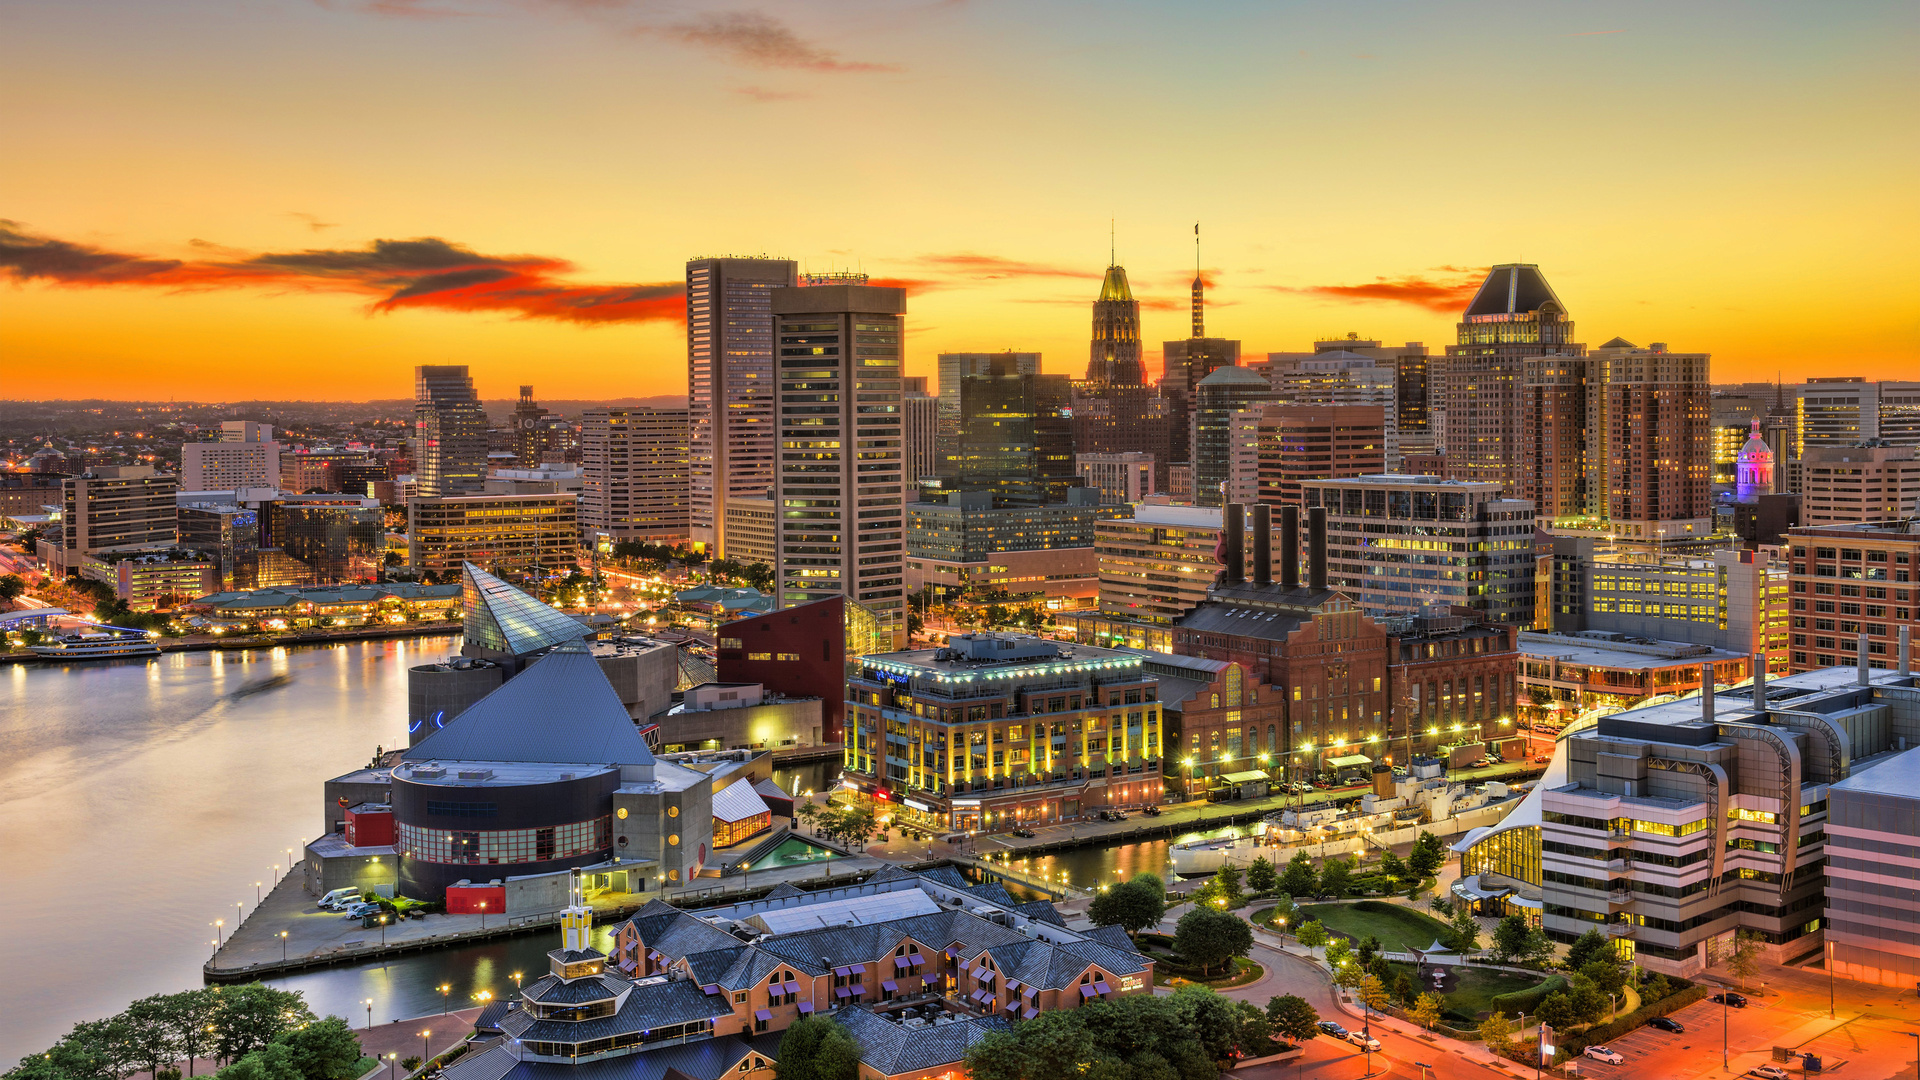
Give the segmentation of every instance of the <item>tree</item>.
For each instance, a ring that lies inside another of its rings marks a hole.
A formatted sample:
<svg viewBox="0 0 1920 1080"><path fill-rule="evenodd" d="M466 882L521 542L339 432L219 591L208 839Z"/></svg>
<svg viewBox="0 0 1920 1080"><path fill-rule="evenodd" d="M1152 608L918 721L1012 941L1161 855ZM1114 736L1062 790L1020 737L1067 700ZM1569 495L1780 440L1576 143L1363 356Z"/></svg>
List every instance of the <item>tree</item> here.
<svg viewBox="0 0 1920 1080"><path fill-rule="evenodd" d="M219 1080L304 1080L294 1061L294 1052L284 1044L271 1043L246 1054L219 1070L214 1076Z"/></svg>
<svg viewBox="0 0 1920 1080"><path fill-rule="evenodd" d="M307 1008L301 992L276 990L259 982L221 989L213 1022L217 1030L218 1055L224 1060L237 1063L241 1058L264 1048L283 1032L299 1024L314 1022L315 1018ZM273 1063L261 1062L255 1068L270 1068ZM238 1080L260 1080L256 1077L243 1077Z"/></svg>
<svg viewBox="0 0 1920 1080"><path fill-rule="evenodd" d="M152 1077L181 1057L182 1045L176 1016L179 1011L172 995L154 995L133 1002L119 1018L117 1034L129 1057Z"/></svg>
<svg viewBox="0 0 1920 1080"><path fill-rule="evenodd" d="M1153 885L1136 879L1109 888L1095 897L1088 909L1088 916L1096 926L1119 925L1131 935L1136 935L1142 930L1158 924L1164 916L1166 905L1161 891Z"/></svg>
<svg viewBox="0 0 1920 1080"><path fill-rule="evenodd" d="M1421 993L1415 1002L1411 1014L1412 1018L1424 1028L1431 1031L1441 1018L1443 1010L1442 1001L1432 993Z"/></svg>
<svg viewBox="0 0 1920 1080"><path fill-rule="evenodd" d="M1388 1003L1388 993L1382 981L1377 975L1369 973L1361 978L1358 988L1358 996L1365 1007L1374 1011L1383 1011Z"/></svg>
<svg viewBox="0 0 1920 1080"><path fill-rule="evenodd" d="M1359 965L1348 959L1337 965L1334 975L1334 983L1343 989L1354 990L1360 987L1366 977L1366 973Z"/></svg>
<svg viewBox="0 0 1920 1080"><path fill-rule="evenodd" d="M1595 958L1579 970L1579 974L1588 980L1603 993L1614 995L1619 994L1625 985L1628 973L1616 954L1609 954Z"/></svg>
<svg viewBox="0 0 1920 1080"><path fill-rule="evenodd" d="M26 580L17 574L10 573L0 576L0 600L12 602L26 591Z"/></svg>
<svg viewBox="0 0 1920 1080"><path fill-rule="evenodd" d="M1497 926L1493 935L1491 950L1496 959L1504 963L1515 963L1527 953L1528 922L1523 915L1512 914L1503 918Z"/></svg>
<svg viewBox="0 0 1920 1080"><path fill-rule="evenodd" d="M1542 1001L1537 1010L1536 1017L1538 1021L1556 1029L1564 1027L1574 1022L1574 1010L1568 995L1564 992L1557 991L1550 994Z"/></svg>
<svg viewBox="0 0 1920 1080"><path fill-rule="evenodd" d="M1329 936L1323 925L1316 920L1310 919L1298 925L1295 933L1298 940L1309 948L1311 957L1313 949L1328 944Z"/></svg>
<svg viewBox="0 0 1920 1080"><path fill-rule="evenodd" d="M187 1060L190 1075L195 1059L212 1056L217 1040L214 1029L222 988L208 988L204 987L171 995L175 1010L173 1015L182 1055Z"/></svg>
<svg viewBox="0 0 1920 1080"><path fill-rule="evenodd" d="M281 1034L275 1041L292 1051L294 1065L304 1080L354 1080L360 1073L358 1065L362 1055L361 1045L345 1019L335 1016L297 1027Z"/></svg>
<svg viewBox="0 0 1920 1080"><path fill-rule="evenodd" d="M1391 985L1394 977L1390 964L1383 955L1375 955L1365 966L1366 970L1382 982L1383 986Z"/></svg>
<svg viewBox="0 0 1920 1080"><path fill-rule="evenodd" d="M1758 956L1763 942L1757 933L1747 930L1739 930L1736 934L1733 950L1726 959L1727 971L1740 979L1743 989L1747 984L1747 980L1758 971Z"/></svg>
<svg viewBox="0 0 1920 1080"><path fill-rule="evenodd" d="M798 1020L783 1032L776 1058L775 1073L778 1080L856 1080L861 1049L844 1027L825 1016L808 1016Z"/></svg>
<svg viewBox="0 0 1920 1080"><path fill-rule="evenodd" d="M1271 912L1270 921L1276 929L1288 930L1296 927L1299 921L1299 909L1292 899L1283 894L1275 898Z"/></svg>
<svg viewBox="0 0 1920 1080"><path fill-rule="evenodd" d="M1594 1023L1606 1014L1609 1003L1607 995L1598 990L1591 982L1582 977L1575 977L1574 988L1569 998L1575 1020L1582 1023Z"/></svg>
<svg viewBox="0 0 1920 1080"><path fill-rule="evenodd" d="M799 803L795 810L795 817L802 825L811 826L819 816L821 812L821 807L810 800L806 800Z"/></svg>
<svg viewBox="0 0 1920 1080"><path fill-rule="evenodd" d="M1280 890L1292 898L1317 896L1318 877L1310 857L1304 850L1299 850L1289 861L1281 877Z"/></svg>
<svg viewBox="0 0 1920 1080"><path fill-rule="evenodd" d="M1177 925L1174 942L1176 950L1188 961L1200 964L1209 974L1215 965L1249 953L1253 942L1251 929L1245 920L1228 912L1202 907L1197 907L1184 914Z"/></svg>
<svg viewBox="0 0 1920 1080"><path fill-rule="evenodd" d="M1321 872L1320 894L1341 897L1347 896L1351 886L1351 865L1345 858L1333 857L1324 861Z"/></svg>
<svg viewBox="0 0 1920 1080"><path fill-rule="evenodd" d="M1259 1007L1248 1001L1231 1001L1235 1025L1234 1049L1243 1057L1255 1056L1265 1051L1271 1042L1272 1026L1266 1015Z"/></svg>
<svg viewBox="0 0 1920 1080"><path fill-rule="evenodd" d="M1274 1032L1295 1043L1305 1042L1317 1036L1318 1013L1308 1001L1296 995L1283 995L1270 998L1266 1012Z"/></svg>
<svg viewBox="0 0 1920 1080"><path fill-rule="evenodd" d="M117 1051L112 1020L99 1020L79 1023L62 1039L43 1053L23 1058L19 1066L5 1074L7 1080L119 1080L138 1065L124 1059Z"/></svg>
<svg viewBox="0 0 1920 1080"><path fill-rule="evenodd" d="M1462 953L1472 952L1477 948L1481 931L1478 921L1465 905L1461 905L1453 914L1449 924L1449 934L1446 943L1454 951Z"/></svg>
<svg viewBox="0 0 1920 1080"><path fill-rule="evenodd" d="M1337 971L1348 965L1352 958L1352 949L1350 941L1345 938L1334 938L1329 942L1325 951L1325 957L1331 967Z"/></svg>
<svg viewBox="0 0 1920 1080"><path fill-rule="evenodd" d="M1271 862L1264 855L1256 858L1250 866L1247 875L1247 885L1257 893L1266 893L1274 889L1278 882L1278 873Z"/></svg>
<svg viewBox="0 0 1920 1080"><path fill-rule="evenodd" d="M1243 873L1238 867L1229 862L1223 865L1213 878L1216 885L1215 896L1225 900L1224 909L1235 910L1245 902L1242 887Z"/></svg>
<svg viewBox="0 0 1920 1080"><path fill-rule="evenodd" d="M1405 882L1412 876L1407 864L1392 851L1388 849L1382 853L1380 868L1382 873L1398 882Z"/></svg>
<svg viewBox="0 0 1920 1080"><path fill-rule="evenodd" d="M1488 1049L1498 1054L1505 1054L1510 1048L1512 1025L1502 1012L1496 1011L1478 1025L1478 1032Z"/></svg>
<svg viewBox="0 0 1920 1080"><path fill-rule="evenodd" d="M1198 1041L1201 1052L1211 1061L1223 1060L1231 1055L1239 1021L1235 1014L1235 1001L1205 987L1189 986L1179 989L1169 997L1180 1025Z"/></svg>
<svg viewBox="0 0 1920 1080"><path fill-rule="evenodd" d="M1381 950L1382 946L1378 938L1374 935L1369 935L1360 941L1356 949L1356 955L1363 966L1370 966L1372 961Z"/></svg>
<svg viewBox="0 0 1920 1080"><path fill-rule="evenodd" d="M1440 839L1429 832L1423 830L1417 838L1410 854L1408 862L1414 873L1424 878L1434 876L1445 862L1446 850Z"/></svg>
<svg viewBox="0 0 1920 1080"><path fill-rule="evenodd" d="M1393 984L1393 997L1404 1005L1412 1004L1416 997L1414 986L1408 974L1401 972L1395 978Z"/></svg>
<svg viewBox="0 0 1920 1080"><path fill-rule="evenodd" d="M1553 942L1540 927L1530 927L1525 940L1519 962L1528 967L1545 968L1551 963L1554 951Z"/></svg>
<svg viewBox="0 0 1920 1080"><path fill-rule="evenodd" d="M1565 968L1570 971L1581 971L1587 964L1609 952L1613 948L1604 935L1597 929L1590 929L1584 933L1571 944L1565 962Z"/></svg>

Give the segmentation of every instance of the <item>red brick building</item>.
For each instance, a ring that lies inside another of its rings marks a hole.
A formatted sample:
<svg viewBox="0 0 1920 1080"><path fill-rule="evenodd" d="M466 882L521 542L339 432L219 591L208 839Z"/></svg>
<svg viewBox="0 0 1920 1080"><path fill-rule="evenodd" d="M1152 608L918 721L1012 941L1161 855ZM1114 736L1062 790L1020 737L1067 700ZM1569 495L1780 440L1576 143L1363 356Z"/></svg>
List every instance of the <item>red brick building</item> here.
<svg viewBox="0 0 1920 1080"><path fill-rule="evenodd" d="M761 683L768 689L793 697L819 697L823 702L822 737L826 743L842 743L847 647L846 598L831 597L729 622L718 628L718 682Z"/></svg>
<svg viewBox="0 0 1920 1080"><path fill-rule="evenodd" d="M1491 744L1515 736L1516 686L1519 659L1517 627L1476 623L1461 615L1407 617L1402 625L1394 625L1389 662L1392 717L1388 739L1394 746L1402 747L1395 760L1443 745L1477 738Z"/></svg>

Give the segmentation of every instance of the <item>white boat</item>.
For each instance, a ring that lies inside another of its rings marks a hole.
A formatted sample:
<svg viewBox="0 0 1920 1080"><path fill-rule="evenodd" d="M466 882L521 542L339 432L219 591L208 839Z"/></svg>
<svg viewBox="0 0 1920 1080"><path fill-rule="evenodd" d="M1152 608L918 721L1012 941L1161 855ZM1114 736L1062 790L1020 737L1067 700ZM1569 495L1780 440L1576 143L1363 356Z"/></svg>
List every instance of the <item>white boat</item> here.
<svg viewBox="0 0 1920 1080"><path fill-rule="evenodd" d="M1180 877L1214 873L1229 864L1244 868L1250 866L1255 859L1266 853L1271 860L1271 850L1257 835L1200 840L1172 845L1168 851L1172 872Z"/></svg>
<svg viewBox="0 0 1920 1080"><path fill-rule="evenodd" d="M62 662L115 659L157 657L161 652L151 638L143 632L104 634L70 634L50 642L32 646L30 650L43 660Z"/></svg>

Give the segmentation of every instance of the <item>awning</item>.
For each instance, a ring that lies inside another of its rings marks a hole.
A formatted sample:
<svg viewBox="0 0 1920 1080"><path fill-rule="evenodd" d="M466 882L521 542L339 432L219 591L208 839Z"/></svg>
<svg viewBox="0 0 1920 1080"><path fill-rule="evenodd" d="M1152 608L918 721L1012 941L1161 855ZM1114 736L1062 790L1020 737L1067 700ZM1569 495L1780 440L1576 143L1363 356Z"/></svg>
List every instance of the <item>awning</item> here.
<svg viewBox="0 0 1920 1080"><path fill-rule="evenodd" d="M621 960L618 965L621 970L630 974L637 970L637 966L635 962L630 960Z"/></svg>
<svg viewBox="0 0 1920 1080"><path fill-rule="evenodd" d="M648 954L649 959L657 961L662 959L662 956L656 951L650 951Z"/></svg>
<svg viewBox="0 0 1920 1080"><path fill-rule="evenodd" d="M790 995L797 994L799 983L790 979L784 982L784 992Z"/></svg>
<svg viewBox="0 0 1920 1080"><path fill-rule="evenodd" d="M1242 771L1223 775L1221 779L1227 783L1236 784L1264 781L1269 779L1268 775L1261 771Z"/></svg>
<svg viewBox="0 0 1920 1080"><path fill-rule="evenodd" d="M1031 999L1037 997L1038 988L1030 985L1025 988L1023 995L1025 997Z"/></svg>
<svg viewBox="0 0 1920 1080"><path fill-rule="evenodd" d="M882 990L889 992L897 992L897 984L893 981L889 980L882 983Z"/></svg>
<svg viewBox="0 0 1920 1080"><path fill-rule="evenodd" d="M814 1007L812 1003L803 1001L798 1006L798 1011L802 1014L810 1014L814 1012Z"/></svg>
<svg viewBox="0 0 1920 1080"><path fill-rule="evenodd" d="M1102 995L1110 993L1110 987L1108 983L1102 981L1094 983L1094 990L1098 993Z"/></svg>
<svg viewBox="0 0 1920 1080"><path fill-rule="evenodd" d="M1006 989L1010 991L1019 989L1022 984L1017 980L1009 979L1006 984Z"/></svg>
<svg viewBox="0 0 1920 1080"><path fill-rule="evenodd" d="M917 965L922 965L926 963L925 957L920 952L915 952L908 957L912 964Z"/></svg>
<svg viewBox="0 0 1920 1080"><path fill-rule="evenodd" d="M1027 1008L1021 1015L1021 1019L1031 1019L1038 1015L1037 1009Z"/></svg>
<svg viewBox="0 0 1920 1080"><path fill-rule="evenodd" d="M717 985L703 986L704 993L711 995L717 995L721 993L721 988Z"/></svg>
<svg viewBox="0 0 1920 1080"><path fill-rule="evenodd" d="M851 973L851 968L847 967L840 967L833 969L834 976L845 977Z"/></svg>
<svg viewBox="0 0 1920 1080"><path fill-rule="evenodd" d="M1084 986L1080 988L1080 996L1083 1000L1093 996L1093 987L1089 986Z"/></svg>
<svg viewBox="0 0 1920 1080"><path fill-rule="evenodd" d="M955 946L951 946L945 950L945 954L951 958L957 958L959 955L959 947Z"/></svg>
<svg viewBox="0 0 1920 1080"><path fill-rule="evenodd" d="M1010 1000L1004 1007L1005 1010L1009 1012L1015 1012L1020 1008L1018 1000Z"/></svg>
<svg viewBox="0 0 1920 1080"><path fill-rule="evenodd" d="M848 971L850 975L864 975L866 968L864 964L856 964L849 967Z"/></svg>
<svg viewBox="0 0 1920 1080"><path fill-rule="evenodd" d="M1371 760L1364 755L1354 754L1329 759L1329 764L1337 768L1354 767L1371 764Z"/></svg>
<svg viewBox="0 0 1920 1080"><path fill-rule="evenodd" d="M850 987L852 995L856 997L864 995L864 986L862 985L856 984Z"/></svg>
<svg viewBox="0 0 1920 1080"><path fill-rule="evenodd" d="M904 969L910 966L910 960L906 957L896 957L894 960L894 965L896 969Z"/></svg>
<svg viewBox="0 0 1920 1080"><path fill-rule="evenodd" d="M835 994L836 998L844 999L851 996L851 990L846 987L840 987L835 989Z"/></svg>
<svg viewBox="0 0 1920 1080"><path fill-rule="evenodd" d="M975 979L985 979L990 977L990 971L986 967L982 966L974 969L971 973Z"/></svg>
<svg viewBox="0 0 1920 1080"><path fill-rule="evenodd" d="M770 1010L763 1009L757 1011L755 1015L757 1020L766 1021L772 1021L773 1015Z"/></svg>

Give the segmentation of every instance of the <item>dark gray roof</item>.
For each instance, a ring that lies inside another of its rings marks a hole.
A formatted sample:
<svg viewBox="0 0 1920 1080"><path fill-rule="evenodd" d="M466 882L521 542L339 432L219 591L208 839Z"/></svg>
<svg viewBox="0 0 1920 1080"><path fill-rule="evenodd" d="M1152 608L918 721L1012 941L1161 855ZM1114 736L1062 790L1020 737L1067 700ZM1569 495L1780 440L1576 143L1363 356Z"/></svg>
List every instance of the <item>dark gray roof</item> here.
<svg viewBox="0 0 1920 1080"><path fill-rule="evenodd" d="M1493 267L1465 312L1466 317L1537 312L1549 304L1564 314L1565 310L1537 266L1532 264L1502 264Z"/></svg>
<svg viewBox="0 0 1920 1080"><path fill-rule="evenodd" d="M566 981L554 975L545 975L520 991L525 1000L550 1004L580 1004L595 1001L609 1000L617 996L629 983L624 977L612 972L599 975Z"/></svg>
<svg viewBox="0 0 1920 1080"><path fill-rule="evenodd" d="M955 1022L920 1028L906 1028L858 1006L837 1011L834 1016L860 1044L862 1062L886 1075L910 1074L954 1064L964 1060L969 1047L992 1032L1009 1030L1008 1022L997 1017L970 1017Z"/></svg>
<svg viewBox="0 0 1920 1080"><path fill-rule="evenodd" d="M574 641L560 645L403 754L405 760L631 764L653 764L654 758L599 664L584 644Z"/></svg>
<svg viewBox="0 0 1920 1080"><path fill-rule="evenodd" d="M1019 905L1013 909L1016 913L1034 920L1065 928L1066 922L1051 902L1046 900L1037 900L1029 903Z"/></svg>
<svg viewBox="0 0 1920 1080"><path fill-rule="evenodd" d="M1011 909L1017 907L1017 903L1000 882L991 882L969 887L966 891L971 896L977 899Z"/></svg>
<svg viewBox="0 0 1920 1080"><path fill-rule="evenodd" d="M1199 386L1235 384L1263 387L1268 386L1267 380L1250 369L1232 365L1217 368L1198 383Z"/></svg>
<svg viewBox="0 0 1920 1080"><path fill-rule="evenodd" d="M734 1075L741 1060L754 1053L770 1062L776 1060L780 1033L759 1036L747 1037L732 1035L648 1049L637 1054L618 1056L572 1064L559 1062L517 1062L500 1047L498 1052L508 1057L510 1064L518 1064L508 1072L488 1075L456 1073L468 1058L446 1070L451 1080L649 1080L673 1080L682 1076L691 1080L717 1080Z"/></svg>
<svg viewBox="0 0 1920 1080"><path fill-rule="evenodd" d="M474 1028L478 1032L497 1032L500 1019L518 1004L510 1000L495 1000L487 1004L476 1019Z"/></svg>
<svg viewBox="0 0 1920 1080"><path fill-rule="evenodd" d="M667 980L635 984L616 1014L584 1021L543 1020L532 1018L524 1009L508 1015L502 1022L502 1030L511 1037L522 1040L579 1043L703 1020L713 1020L731 1015L731 1005L723 999L706 993L699 985L688 981Z"/></svg>
<svg viewBox="0 0 1920 1080"><path fill-rule="evenodd" d="M943 865L921 873L920 875L930 881L953 888L960 889L970 888L972 884L955 867ZM890 864L884 870L897 869Z"/></svg>
<svg viewBox="0 0 1920 1080"><path fill-rule="evenodd" d="M1312 620L1311 613L1306 611L1270 610L1207 600L1176 621L1176 625L1184 630L1274 640L1282 640Z"/></svg>
<svg viewBox="0 0 1920 1080"><path fill-rule="evenodd" d="M795 896L805 896L806 892L790 882L781 882L772 888L766 895L765 899L782 899Z"/></svg>
<svg viewBox="0 0 1920 1080"><path fill-rule="evenodd" d="M732 947L741 944L740 939L705 922L663 901L655 900L645 905L629 919L644 947L670 957L681 957L692 953Z"/></svg>
<svg viewBox="0 0 1920 1080"><path fill-rule="evenodd" d="M1130 952L1134 950L1134 945L1124 928L1114 925L1098 927L1086 933L1088 937L1117 949Z"/></svg>

